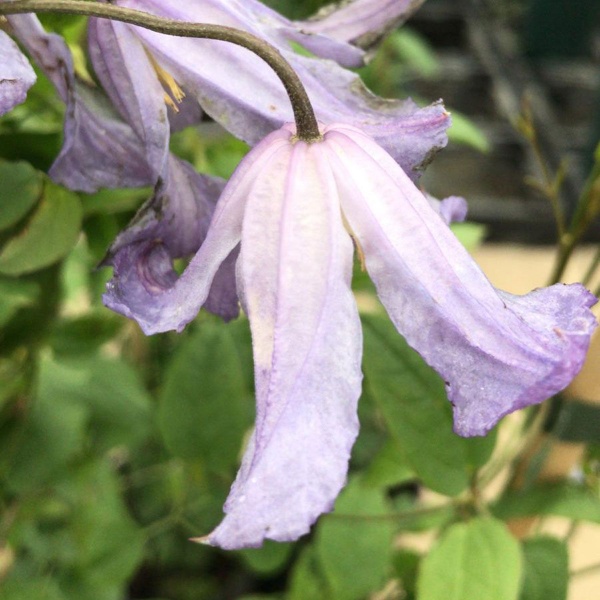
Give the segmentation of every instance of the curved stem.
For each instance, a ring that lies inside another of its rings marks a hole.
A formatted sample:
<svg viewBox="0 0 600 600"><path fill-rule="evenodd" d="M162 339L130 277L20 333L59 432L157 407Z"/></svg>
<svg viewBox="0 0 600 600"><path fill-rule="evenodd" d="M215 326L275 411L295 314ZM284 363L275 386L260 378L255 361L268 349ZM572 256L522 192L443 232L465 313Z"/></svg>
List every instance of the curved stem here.
<svg viewBox="0 0 600 600"><path fill-rule="evenodd" d="M56 12L110 19L138 26L160 33L182 37L204 38L225 41L244 47L258 55L273 69L283 84L291 102L297 129L297 138L307 142L313 142L321 138L316 118L306 91L297 74L276 48L260 38L242 30L219 25L190 23L160 17L144 12L115 5L81 0L15 0L0 3L0 15L18 14L36 12Z"/></svg>

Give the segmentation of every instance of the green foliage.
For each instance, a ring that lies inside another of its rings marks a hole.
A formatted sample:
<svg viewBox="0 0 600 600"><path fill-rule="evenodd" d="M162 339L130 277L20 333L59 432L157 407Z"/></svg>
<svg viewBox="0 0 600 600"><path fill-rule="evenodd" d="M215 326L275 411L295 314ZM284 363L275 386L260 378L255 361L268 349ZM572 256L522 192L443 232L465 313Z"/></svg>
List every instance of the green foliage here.
<svg viewBox="0 0 600 600"><path fill-rule="evenodd" d="M160 405L158 415L158 425L167 447L174 455L186 459L203 459L209 467L217 471L232 469L237 464L244 435L252 423L251 417L253 408L251 397L252 392L247 387L242 366L230 330L248 324L241 321L226 326L206 321L179 348L165 372L165 383L160 396Z"/></svg>
<svg viewBox="0 0 600 600"><path fill-rule="evenodd" d="M368 592L379 588L383 583L388 572L392 553L392 540L395 530L394 522L385 518L389 511L381 491L361 484L360 480L355 479L350 482L337 499L334 513L321 519L317 533L315 548L321 570L328 585L331 600L357 600L366 596Z"/></svg>
<svg viewBox="0 0 600 600"><path fill-rule="evenodd" d="M600 523L600 500L597 495L583 487L570 484L550 484L536 486L521 492L512 492L507 494L497 503L493 507L494 514L500 518L509 519L542 515L549 515L560 516L572 519Z"/></svg>
<svg viewBox="0 0 600 600"><path fill-rule="evenodd" d="M443 494L457 495L467 487L469 472L464 441L453 434L451 408L446 398L443 383L439 378L406 343L387 319L363 316L364 343L365 347L364 366L367 388L378 406L387 427L412 468L428 487Z"/></svg>
<svg viewBox="0 0 600 600"><path fill-rule="evenodd" d="M60 149L64 106L41 72L26 101L0 119L0 599L5 600L218 600L362 600L400 596L407 600L565 600L568 586L568 553L563 541L540 537L517 543L503 522L515 518L553 515L600 524L596 453L586 466L587 486L561 484L508 492L490 506L478 485L507 460L501 450L493 456L497 433L466 441L452 433L452 412L441 380L401 338L376 302L373 284L357 263L354 280L360 306L379 312L364 317L364 388L359 410L362 431L353 451L348 482L330 514L323 516L299 543L266 542L263 547L228 553L189 542L189 538L204 535L217 525L251 428L254 414L252 348L248 324L244 317L226 325L203 313L185 332L145 338L134 324L102 307L100 299L110 269L96 269L111 242L153 190L102 190L93 194L75 194L56 185L45 174ZM415 73L434 79L440 71L435 51L419 33L405 29L392 35L361 74L372 88L388 96L403 96ZM174 134L170 148L203 172L228 178L249 148L244 142L204 124ZM44 16L44 26L65 36L73 52L77 75L88 78L83 17ZM449 139L485 151L489 141L468 117L453 112ZM321 0L272 0L271 5L301 19L325 3ZM451 227L468 250L478 246L485 232L479 225L463 223ZM408 549L407 534L436 534L431 551ZM579 213L583 222L596 206L595 169Z"/></svg>
<svg viewBox="0 0 600 600"><path fill-rule="evenodd" d="M0 274L9 275L20 275L33 272L49 265L65 257L75 244L80 233L82 214L80 202L76 195L46 180L37 207L22 230L8 240L0 251ZM33 184L24 191L25 202L29 201L35 190Z"/></svg>
<svg viewBox="0 0 600 600"><path fill-rule="evenodd" d="M437 544L423 561L418 581L418 600L471 600L475 598L484 598L488 600L517 600L519 592L522 572L522 557L518 542L510 534L501 522L488 518L476 518L467 523L459 523L447 529Z"/></svg>
<svg viewBox="0 0 600 600"><path fill-rule="evenodd" d="M566 600L569 575L568 566L568 550L564 542L550 537L538 537L523 541L524 567L524 579L519 600Z"/></svg>

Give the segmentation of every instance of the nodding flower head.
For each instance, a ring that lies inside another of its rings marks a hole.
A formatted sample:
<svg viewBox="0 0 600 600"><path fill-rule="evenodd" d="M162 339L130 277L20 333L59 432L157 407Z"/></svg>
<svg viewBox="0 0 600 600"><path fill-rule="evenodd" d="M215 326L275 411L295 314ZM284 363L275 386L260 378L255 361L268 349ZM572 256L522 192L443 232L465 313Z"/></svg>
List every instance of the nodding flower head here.
<svg viewBox="0 0 600 600"><path fill-rule="evenodd" d="M257 406L256 427L225 507L226 517L204 541L227 549L260 545L264 539L293 540L306 532L321 513L330 509L345 480L350 452L358 430L356 408L361 389L362 340L359 316L350 287L355 246L396 329L444 379L454 411L456 433L466 436L485 434L504 414L541 401L565 387L581 367L596 320L589 309L597 299L580 285L553 285L519 297L494 289L446 224L452 215L464 216L464 201L453 197L439 204L420 191L387 152L360 130L344 124L322 127L322 139L311 143L296 140L292 125L287 125L267 137L248 154L222 192L205 240L181 277L153 283L149 271L140 283L134 259L115 262L115 273L104 299L108 306L137 320L147 334L182 329L205 303L219 269L234 256L238 296L250 322L254 352Z"/></svg>

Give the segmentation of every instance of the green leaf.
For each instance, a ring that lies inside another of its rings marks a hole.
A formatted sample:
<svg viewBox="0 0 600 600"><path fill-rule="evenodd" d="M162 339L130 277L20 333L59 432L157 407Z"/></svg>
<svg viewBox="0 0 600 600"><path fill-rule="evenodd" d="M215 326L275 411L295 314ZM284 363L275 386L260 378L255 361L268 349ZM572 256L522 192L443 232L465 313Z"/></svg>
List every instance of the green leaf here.
<svg viewBox="0 0 600 600"><path fill-rule="evenodd" d="M21 308L33 305L39 297L40 289L38 284L32 281L26 281L11 279L0 277L0 327L9 321L17 312Z"/></svg>
<svg viewBox="0 0 600 600"><path fill-rule="evenodd" d="M31 210L38 200L42 191L42 176L27 162L8 162L0 159L0 231L12 226L20 220Z"/></svg>
<svg viewBox="0 0 600 600"><path fill-rule="evenodd" d="M65 256L76 243L81 228L81 205L76 195L46 180L42 197L35 211L22 231L7 242L0 252L0 273L7 275L19 275L32 272L52 264Z"/></svg>
<svg viewBox="0 0 600 600"><path fill-rule="evenodd" d="M49 577L37 577L33 579L26 579L19 577L13 577L10 573L8 579L2 582L2 600L69 600L61 591L56 581Z"/></svg>
<svg viewBox="0 0 600 600"><path fill-rule="evenodd" d="M69 534L77 549L77 569L79 577L68 582L74 587L91 590L90 600L103 597L99 593L114 589L117 593L114 598L123 598L123 591L122 587L143 559L144 534L128 513L120 493L120 482L106 460L99 460L86 465L73 477L66 481L60 492L69 495L75 505L69 525ZM84 594L70 596L82 598Z"/></svg>
<svg viewBox="0 0 600 600"><path fill-rule="evenodd" d="M306 546L295 563L290 579L289 590L287 600L332 600L331 596L318 566L315 549L311 546Z"/></svg>
<svg viewBox="0 0 600 600"><path fill-rule="evenodd" d="M568 550L566 544L558 539L547 537L539 537L523 541L524 563L524 579L519 600L566 600L569 580L569 570Z"/></svg>
<svg viewBox="0 0 600 600"><path fill-rule="evenodd" d="M68 364L79 365L79 369L85 369L90 373L87 385L79 391L79 400L90 413L90 426L95 446L100 450L112 448L119 445L135 448L150 433L152 413L151 408L152 402L136 371L124 361L93 356L84 361L74 361Z"/></svg>
<svg viewBox="0 0 600 600"><path fill-rule="evenodd" d="M389 439L376 455L368 467L361 475L361 481L366 485L374 487L388 487L401 484L415 479L415 475L411 468L407 465L402 452L400 448L394 439Z"/></svg>
<svg viewBox="0 0 600 600"><path fill-rule="evenodd" d="M251 548L240 551L239 554L247 565L255 572L262 575L270 575L282 570L288 561L294 548L293 544L274 542L266 540L261 548Z"/></svg>
<svg viewBox="0 0 600 600"><path fill-rule="evenodd" d="M104 308L92 311L78 317L61 319L54 327L51 338L50 343L55 352L65 355L78 356L98 351L98 347L114 338L123 326L123 320Z"/></svg>
<svg viewBox="0 0 600 600"><path fill-rule="evenodd" d="M37 387L37 392L29 413L22 429L14 432L14 437L7 441L7 449L2 452L9 464L9 472L7 481L11 489L20 491L34 489L59 474L68 462L83 445L85 425L87 412L78 399L80 392L89 382L89 374L57 363L47 356L43 356L40 364Z"/></svg>
<svg viewBox="0 0 600 600"><path fill-rule="evenodd" d="M417 583L418 595L419 600L472 600L481 598L487 600L517 600L519 591L522 571L522 559L519 545L501 522L488 518L476 518L469 522L456 524L447 529L438 543L423 560Z"/></svg>
<svg viewBox="0 0 600 600"><path fill-rule="evenodd" d="M251 424L252 404L238 353L228 326L206 321L182 343L167 368L164 386L160 394L158 425L168 449L176 456L187 459L204 459L214 470L230 469L237 465L244 434Z"/></svg>
<svg viewBox="0 0 600 600"><path fill-rule="evenodd" d="M468 222L460 222L452 223L451 226L452 231L467 250L471 252L478 248L486 236L487 230L485 226L480 224L466 221Z"/></svg>
<svg viewBox="0 0 600 600"><path fill-rule="evenodd" d="M453 433L451 408L446 396L442 381L407 344L387 319L364 315L363 324L365 350L363 364L369 390L379 407L388 429L404 453L408 462L425 484L433 490L446 495L456 495L468 486L468 466L463 440Z"/></svg>
<svg viewBox="0 0 600 600"><path fill-rule="evenodd" d="M375 591L381 586L390 567L392 552L392 541L395 531L395 526L392 520L376 518L389 513L382 491L363 485L356 479L349 483L337 499L334 513L321 519L318 529L315 547L321 568L332 592L332 600L356 600L367 597L369 593Z"/></svg>
<svg viewBox="0 0 600 600"><path fill-rule="evenodd" d="M511 492L500 499L492 508L495 515L504 520L542 515L549 515L560 516L576 520L588 521L600 524L600 499L586 488L569 484L550 484L537 486L522 492Z"/></svg>
<svg viewBox="0 0 600 600"><path fill-rule="evenodd" d="M483 132L471 119L460 113L452 110L452 122L451 126L447 131L448 137L450 141L466 145L485 153L489 152L490 148L490 144L488 138Z"/></svg>

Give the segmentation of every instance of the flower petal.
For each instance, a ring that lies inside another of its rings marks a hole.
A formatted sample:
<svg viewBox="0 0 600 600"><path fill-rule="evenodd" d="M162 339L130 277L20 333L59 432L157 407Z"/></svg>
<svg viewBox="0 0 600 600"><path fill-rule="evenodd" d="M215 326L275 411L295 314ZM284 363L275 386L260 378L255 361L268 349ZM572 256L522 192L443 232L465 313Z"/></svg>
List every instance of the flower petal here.
<svg viewBox="0 0 600 600"><path fill-rule="evenodd" d="M581 368L596 321L589 308L597 299L580 285L558 285L535 291L523 297L515 297L496 291L422 194L388 155L363 133L348 127L331 127L325 137L330 147L344 213L365 254L367 268L376 286L381 300L401 334L445 380L449 398L454 407L455 431L463 436L483 435L505 414L528 405L540 402L564 388Z"/></svg>
<svg viewBox="0 0 600 600"><path fill-rule="evenodd" d="M169 159L168 168L160 180L152 197L143 205L127 228L117 236L102 264L115 266L114 279L119 285L110 287L111 291L129 299L138 298L137 303L143 302L149 293L172 287L178 278L173 268L173 260L195 254L204 240L216 203L224 185L223 180L198 174L189 164L171 155ZM207 308L227 320L237 317L239 311L235 283L234 264L227 263L226 272L217 277L207 300ZM104 300L112 307L111 297L108 293Z"/></svg>
<svg viewBox="0 0 600 600"><path fill-rule="evenodd" d="M327 6L309 20L298 24L305 30L323 35L336 40L351 42L363 48L368 48L374 45L385 35L402 24L423 4L424 0L356 0L343 4L335 4Z"/></svg>
<svg viewBox="0 0 600 600"><path fill-rule="evenodd" d="M26 99L27 91L33 84L36 79L36 75L28 61L11 38L4 32L0 30L0 56L2 56L2 61L0 64L0 115L4 114Z"/></svg>
<svg viewBox="0 0 600 600"><path fill-rule="evenodd" d="M206 112L236 136L252 145L273 130L292 120L290 103L282 85L270 68L259 58L244 48L218 41L174 38L139 28L133 29L160 64L193 94ZM276 45L298 74L306 87L318 118L323 122L343 121L363 129L389 151L404 169L413 177L447 141L445 132L451 119L439 102L423 109L411 101L385 100L376 97L364 87L357 75L332 62L298 55L276 34L267 35L267 40ZM123 5L186 21L204 20L229 25L233 21L230 12L222 8L223 2L209 2L220 7L206 11L206 0L174 4L149 0L126 0ZM252 32L251 24L236 24ZM259 29L261 35L269 33Z"/></svg>
<svg viewBox="0 0 600 600"><path fill-rule="evenodd" d="M143 212L139 226L134 223L113 249L114 255L107 261L114 266L114 275L102 300L111 309L137 321L146 335L171 330L181 331L196 315L207 299L216 274L223 263L226 270L232 271L232 258L226 261L240 241L242 219L248 191L254 177L253 167L259 172L262 164L282 142L282 132L275 132L256 147L258 152L240 165L223 191L214 212L210 227L196 254L181 276L177 277L171 266L171 258L184 248L190 249L198 241L193 232L193 224L181 246L170 225L176 217L177 210L169 214L169 222L162 225L160 212L153 215L152 207L161 210L160 189L148 208ZM179 173L171 181L176 189L183 178L201 177L194 174L190 167L183 168L179 162ZM161 235L168 235L158 243L147 234L154 229ZM194 203L185 198L186 217ZM164 244L172 244L176 251L172 255ZM226 281L219 281L219 286L233 287ZM180 192L172 192L174 198L181 199ZM264 146L268 149L264 153L260 152ZM228 293L222 289L217 294ZM137 241L140 235L143 241ZM205 224L204 220L200 232Z"/></svg>
<svg viewBox="0 0 600 600"><path fill-rule="evenodd" d="M67 106L64 127L64 143L60 154L50 169L50 175L56 181L69 188L91 193L102 187L136 187L154 184L155 178L149 167L145 149L137 135L116 114L105 98L98 91L79 82L75 76L71 54L63 39L58 35L45 32L36 16L32 14L7 16L16 36L48 77Z"/></svg>
<svg viewBox="0 0 600 600"><path fill-rule="evenodd" d="M143 46L128 26L123 23L102 19L90 19L88 30L90 57L97 75L111 101L123 118L133 129L142 141L148 158L148 163L157 170L157 176L161 172L168 153L170 131L164 90Z"/></svg>
<svg viewBox="0 0 600 600"><path fill-rule="evenodd" d="M360 323L350 287L352 264L352 243L342 223L334 180L323 159L321 145L299 142L281 150L255 182L250 192L244 220L242 246L238 270L245 306L250 320L253 340L257 402L256 427L225 507L226 516L220 525L206 538L209 543L225 548L259 546L265 538L281 541L293 540L306 533L319 515L332 509L335 498L344 484L352 445L358 431L356 408L361 386L361 342Z"/></svg>

